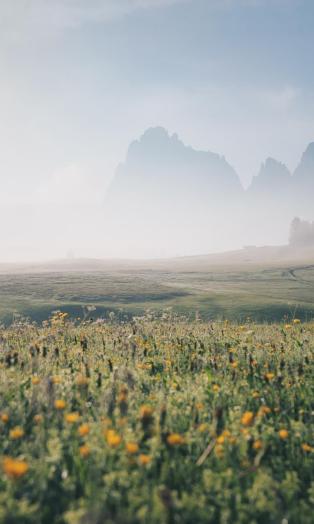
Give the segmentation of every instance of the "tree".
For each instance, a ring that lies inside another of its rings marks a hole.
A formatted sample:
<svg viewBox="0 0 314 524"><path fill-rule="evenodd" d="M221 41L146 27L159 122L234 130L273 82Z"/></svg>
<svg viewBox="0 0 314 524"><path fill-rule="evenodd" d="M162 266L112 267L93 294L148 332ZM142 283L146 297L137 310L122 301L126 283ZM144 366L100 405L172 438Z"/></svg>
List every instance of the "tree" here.
<svg viewBox="0 0 314 524"><path fill-rule="evenodd" d="M290 228L289 244L292 246L314 246L314 222L305 221L301 219L297 217L293 219Z"/></svg>

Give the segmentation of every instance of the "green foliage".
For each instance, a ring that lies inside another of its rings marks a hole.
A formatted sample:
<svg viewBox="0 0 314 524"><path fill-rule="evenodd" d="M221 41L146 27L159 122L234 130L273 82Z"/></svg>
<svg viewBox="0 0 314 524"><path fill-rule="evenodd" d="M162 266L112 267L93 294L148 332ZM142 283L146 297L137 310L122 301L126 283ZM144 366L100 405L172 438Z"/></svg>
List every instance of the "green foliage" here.
<svg viewBox="0 0 314 524"><path fill-rule="evenodd" d="M313 375L314 323L303 324L296 320L290 324L259 325L248 322L242 325L225 322L206 323L198 320L189 322L176 318L167 311L160 320L150 315L119 323L113 315L108 322L86 321L78 325L61 313L57 313L40 327L20 321L0 331L0 463L3 473L0 477L0 522L19 524L78 524L119 523L124 524L257 523L311 523L314 507Z"/></svg>
<svg viewBox="0 0 314 524"><path fill-rule="evenodd" d="M114 270L110 264L106 270L92 271L62 271L14 274L0 274L0 321L9 325L18 314L39 322L47 318L57 309L65 311L73 318L109 318L113 315L116 320L123 321L130 320L134 316L144 314L148 308L161 315L167 307L191 320L197 317L204 319L228 319L241 322L249 316L257 322L273 322L297 316L304 321L309 321L314 318L314 266L305 262L293 267L283 262L283 266L267 264L261 265L246 263L242 265L234 262L231 256L227 264L209 266L210 263L193 262L193 258L166 264L164 269L160 268L158 262L139 268L137 266Z"/></svg>

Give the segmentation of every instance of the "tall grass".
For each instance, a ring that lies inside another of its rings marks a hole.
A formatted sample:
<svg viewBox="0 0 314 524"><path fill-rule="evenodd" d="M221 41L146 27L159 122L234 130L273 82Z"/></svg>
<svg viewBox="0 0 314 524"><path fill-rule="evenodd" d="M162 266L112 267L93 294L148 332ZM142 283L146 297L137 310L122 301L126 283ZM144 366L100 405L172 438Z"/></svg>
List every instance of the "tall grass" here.
<svg viewBox="0 0 314 524"><path fill-rule="evenodd" d="M77 324L68 320L65 314L58 313L41 326L20 322L0 331L1 362L0 375L0 449L2 472L0 479L0 523L84 524L121 523L312 523L314 506L313 374L314 324L293 323L268 325L190 322L166 315L157 321L147 316L124 323L115 323L114 317L106 322L88 322Z"/></svg>

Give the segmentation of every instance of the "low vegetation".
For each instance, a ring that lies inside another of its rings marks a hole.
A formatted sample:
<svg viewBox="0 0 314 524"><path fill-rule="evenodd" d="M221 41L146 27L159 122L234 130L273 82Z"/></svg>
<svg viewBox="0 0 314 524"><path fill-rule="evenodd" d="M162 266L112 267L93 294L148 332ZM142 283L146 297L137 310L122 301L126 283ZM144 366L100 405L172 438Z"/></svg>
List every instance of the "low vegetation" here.
<svg viewBox="0 0 314 524"><path fill-rule="evenodd" d="M157 262L151 269L134 267L121 269L112 267L105 270L89 271L85 270L29 273L0 273L0 323L10 324L17 313L39 322L48 318L55 309L67 312L72 318L105 317L113 310L120 320L125 320L145 313L148 308L159 312L170 306L179 314L193 319L197 310L204 320L227 318L241 323L249 316L258 322L268 322L281 321L285 317L297 317L304 321L312 320L314 316L314 265L305 262L295 266L291 265L249 264L216 265L210 268L208 264L194 263L192 258L182 262L182 268L177 263L172 267L159 268Z"/></svg>
<svg viewBox="0 0 314 524"><path fill-rule="evenodd" d="M116 323L113 314L107 322L85 322L79 324L68 320L65 313L57 313L40 327L20 321L0 331L1 356L0 381L0 450L2 473L0 480L0 522L11 523L73 524L124 523L313 523L314 497L313 376L314 324L303 324L297 319L288 324L258 325L248 321L244 324L189 322L175 318L167 310L158 320L147 316L124 323Z"/></svg>

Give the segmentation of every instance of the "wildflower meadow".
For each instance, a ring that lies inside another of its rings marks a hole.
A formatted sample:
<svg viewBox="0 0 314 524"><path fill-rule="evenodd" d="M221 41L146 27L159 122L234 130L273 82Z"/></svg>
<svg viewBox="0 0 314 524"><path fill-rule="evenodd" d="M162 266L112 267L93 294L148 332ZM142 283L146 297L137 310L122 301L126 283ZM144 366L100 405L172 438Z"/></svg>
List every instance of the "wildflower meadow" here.
<svg viewBox="0 0 314 524"><path fill-rule="evenodd" d="M80 322L68 319L65 313L58 312L41 325L18 320L12 326L0 329L0 522L7 524L67 524L248 523L309 524L313 522L314 508L313 360L314 346L314 323L301 323L297 318L288 323L267 324L215 322L187 321L167 313L157 318L146 315L123 323L113 320Z"/></svg>

